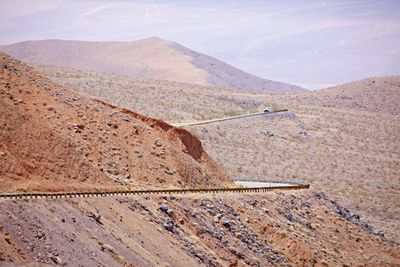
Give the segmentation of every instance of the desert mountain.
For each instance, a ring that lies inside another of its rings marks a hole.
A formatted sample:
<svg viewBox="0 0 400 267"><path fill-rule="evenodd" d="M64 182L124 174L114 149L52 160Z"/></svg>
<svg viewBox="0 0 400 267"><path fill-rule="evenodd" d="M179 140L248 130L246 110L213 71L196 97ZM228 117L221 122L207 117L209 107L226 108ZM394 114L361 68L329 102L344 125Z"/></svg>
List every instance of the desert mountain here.
<svg viewBox="0 0 400 267"><path fill-rule="evenodd" d="M199 194L160 196L129 196L62 199L0 200L0 266L66 266L341 266L365 265L378 266L395 266L399 261L399 245L385 239L382 234L339 203L322 192L307 189L307 191L271 192L263 194ZM117 186L124 188L147 188L164 186L222 186L227 184L227 176L205 152L199 140L185 130L179 130L159 121L100 101L90 100L48 80L28 66L8 56L0 54L0 191L48 190L99 190ZM239 159L235 166L259 171L258 157L264 150L252 154L258 158L249 157L250 144L260 145L260 137L268 143L262 144L270 157L267 168L261 171L266 175L283 165L298 165L287 159L278 161L271 152L283 151L284 142L277 151L272 150L281 142L254 131L254 125L239 125L228 132L212 132L226 129L200 129L200 134L212 137L218 155L229 164ZM201 87L210 92L227 94L217 96L217 104L228 103L225 107L253 102L242 97L260 97L253 94L233 94L222 89ZM243 138L240 127L247 127L249 138ZM192 103L206 98L205 92L201 99L184 100ZM304 168L295 167L301 176ZM337 183L335 190L340 190L341 183ZM168 83L161 89L166 89L172 84ZM289 136L283 142L295 139ZM290 143L295 147L299 140ZM183 87L182 92L192 87ZM185 108L191 113L190 105Z"/></svg>
<svg viewBox="0 0 400 267"><path fill-rule="evenodd" d="M240 93L231 90L165 81L145 81L114 75L109 75L52 67L43 67L39 69L54 81L60 83L85 96L95 98L154 117L173 121L202 120L246 113L258 110L265 104L274 108L286 107L291 112L280 116L224 122L190 128L202 141L207 151L234 177L257 177L267 179L291 179L309 181L314 188L320 188L356 212L373 225L382 229L387 237L396 240L400 240L399 213L400 203L398 191L400 172L399 166L400 134L399 112L400 76L372 78L353 82L322 90L298 94L281 95Z"/></svg>
<svg viewBox="0 0 400 267"><path fill-rule="evenodd" d="M376 112L394 115L400 115L400 76L389 76L385 77L373 77L357 81L355 81L319 90L286 97L300 103L315 106L319 106L329 108L338 108L363 111Z"/></svg>
<svg viewBox="0 0 400 267"><path fill-rule="evenodd" d="M86 99L50 81L37 73L30 67L2 53L0 53L0 191L48 190L57 191L93 189L102 189L119 186L124 188L157 187L183 187L189 185L217 185L226 182L228 178L224 171L205 153L200 141L186 130L174 128L164 122L149 118L127 110L118 108L105 103Z"/></svg>
<svg viewBox="0 0 400 267"><path fill-rule="evenodd" d="M21 60L28 63L50 65L86 70L132 76L141 79L165 80L227 88L239 89L244 91L278 93L302 92L307 90L298 86L283 83L260 78L238 69L219 60L197 52L175 43L155 37L131 42L91 42L56 40L28 41L4 46L0 46L0 50Z"/></svg>

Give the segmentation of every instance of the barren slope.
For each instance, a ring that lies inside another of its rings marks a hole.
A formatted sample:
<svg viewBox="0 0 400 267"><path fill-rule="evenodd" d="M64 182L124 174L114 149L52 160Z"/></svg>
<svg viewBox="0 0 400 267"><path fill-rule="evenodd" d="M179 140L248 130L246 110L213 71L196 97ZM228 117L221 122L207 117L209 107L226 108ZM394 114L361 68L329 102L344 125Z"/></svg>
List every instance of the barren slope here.
<svg viewBox="0 0 400 267"><path fill-rule="evenodd" d="M4 266L6 262L14 262L15 266L20 266L24 262L30 262L77 266L280 266L341 266L345 265L396 266L399 261L400 246L386 241L379 236L370 234L371 229L350 212L322 194L310 192L270 193L262 195L222 195L206 196L202 195L157 197L117 197L58 200L37 200L22 202L0 200L0 265Z"/></svg>
<svg viewBox="0 0 400 267"><path fill-rule="evenodd" d="M183 129L176 129L161 121L153 119L97 101L87 100L42 77L29 67L1 53L0 62L0 111L0 189L4 191L37 190L82 190L88 188L100 189L113 186L136 187L160 186L179 187L190 185L205 186L221 184L228 179L224 171L205 153L199 140Z"/></svg>
<svg viewBox="0 0 400 267"><path fill-rule="evenodd" d="M239 176L275 179L295 179L313 182L313 186L322 189L360 214L369 222L383 230L388 237L395 240L400 240L399 215L400 153L400 124L399 117L392 115L398 111L399 86L398 77L374 78L375 84L370 80L364 80L320 91L286 96L259 94L249 94L215 88L158 81L141 81L119 76L105 75L61 69L43 68L48 76L87 96L98 98L153 116L169 120L200 120L253 111L262 107L264 102L273 107L288 107L293 114L286 117L279 116L270 120L259 119L235 121L191 128L203 142L208 152L228 170L232 176Z"/></svg>
<svg viewBox="0 0 400 267"><path fill-rule="evenodd" d="M263 79L240 70L221 61L186 48L176 43L153 37L137 41L129 42L89 42L56 40L30 41L4 46L0 46L0 50L26 62L30 63L59 66L100 72L113 73L121 75L130 75L137 78L175 81L229 88L235 88L245 91L252 91L276 93L298 92L307 90L297 86Z"/></svg>
<svg viewBox="0 0 400 267"><path fill-rule="evenodd" d="M0 200L0 266L38 265L105 266L342 266L348 265L397 266L399 261L400 246L388 241L374 228L362 221L359 217L322 193L310 190L304 191L247 195L232 194L171 196L165 197L114 197L75 199L36 199L28 201ZM159 121L100 102L87 100L40 76L29 67L1 54L0 72L1 106L1 190L16 188L54 190L60 187L80 189L85 188L101 189L120 183L131 186L139 183L144 186L174 185L176 180L182 181L181 185L222 184L227 177L205 153L197 139L184 130L177 130ZM219 103L245 101L243 94L219 96ZM78 171L80 167L95 172L87 179ZM128 171L133 177L120 177L116 171ZM157 98L154 105L160 105L161 101ZM180 99L161 107L170 106ZM186 101L197 103L195 98ZM112 160L116 165L108 164Z"/></svg>

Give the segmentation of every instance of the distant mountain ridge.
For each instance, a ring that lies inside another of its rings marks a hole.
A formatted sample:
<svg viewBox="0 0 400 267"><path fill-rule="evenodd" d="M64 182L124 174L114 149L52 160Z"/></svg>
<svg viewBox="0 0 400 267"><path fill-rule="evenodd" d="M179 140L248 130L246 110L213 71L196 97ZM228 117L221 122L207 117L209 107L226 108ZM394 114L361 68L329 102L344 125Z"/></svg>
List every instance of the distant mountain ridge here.
<svg viewBox="0 0 400 267"><path fill-rule="evenodd" d="M142 79L166 80L226 88L232 88L252 92L281 93L304 92L308 90L298 86L264 79L248 73L216 59L185 47L179 44L156 37L152 37L136 41L128 42L92 42L56 40L27 41L10 45L0 46L0 50L25 62L36 64L51 65L84 70L131 76Z"/></svg>

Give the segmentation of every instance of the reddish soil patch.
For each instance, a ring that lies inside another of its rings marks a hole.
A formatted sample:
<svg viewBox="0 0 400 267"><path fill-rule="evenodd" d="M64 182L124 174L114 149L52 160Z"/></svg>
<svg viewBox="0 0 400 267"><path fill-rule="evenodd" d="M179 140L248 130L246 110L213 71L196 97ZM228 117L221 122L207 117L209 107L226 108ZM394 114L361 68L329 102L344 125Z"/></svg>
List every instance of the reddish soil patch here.
<svg viewBox="0 0 400 267"><path fill-rule="evenodd" d="M41 76L28 66L1 53L0 60L0 183L0 191L32 191L104 190L114 187L130 188L204 186L215 186L229 183L228 175L205 152L200 141L186 130L177 129L161 121L146 117L134 112L113 106L100 101L89 100L75 94Z"/></svg>

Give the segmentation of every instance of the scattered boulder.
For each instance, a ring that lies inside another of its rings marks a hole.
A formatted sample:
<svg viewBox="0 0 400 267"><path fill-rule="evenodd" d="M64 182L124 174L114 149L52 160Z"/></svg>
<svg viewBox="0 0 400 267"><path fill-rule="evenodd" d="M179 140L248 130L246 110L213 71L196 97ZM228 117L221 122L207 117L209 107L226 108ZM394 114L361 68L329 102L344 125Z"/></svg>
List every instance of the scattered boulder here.
<svg viewBox="0 0 400 267"><path fill-rule="evenodd" d="M118 129L119 126L117 124L110 122L108 122L107 125L112 128L114 129Z"/></svg>
<svg viewBox="0 0 400 267"><path fill-rule="evenodd" d="M272 132L268 131L261 131L260 133L265 136L269 137L273 137L274 135Z"/></svg>
<svg viewBox="0 0 400 267"><path fill-rule="evenodd" d="M7 235L9 234L5 235L4 240L9 244L11 244L11 239L9 235Z"/></svg>
<svg viewBox="0 0 400 267"><path fill-rule="evenodd" d="M169 175L173 175L174 173L175 172L168 169L167 168L164 172Z"/></svg>
<svg viewBox="0 0 400 267"><path fill-rule="evenodd" d="M174 210L165 205L161 205L159 208L159 210L163 212L169 216L172 216L174 214Z"/></svg>
<svg viewBox="0 0 400 267"><path fill-rule="evenodd" d="M103 223L101 221L101 215L99 214L97 215L93 213L91 213L90 212L89 217L94 219L98 224L103 225Z"/></svg>
<svg viewBox="0 0 400 267"><path fill-rule="evenodd" d="M304 137L309 137L312 135L310 134L306 131L305 130L301 130L300 132L299 130L299 135L306 136Z"/></svg>
<svg viewBox="0 0 400 267"><path fill-rule="evenodd" d="M223 223L223 226L229 229L231 228L231 222L229 220L225 220Z"/></svg>
<svg viewBox="0 0 400 267"><path fill-rule="evenodd" d="M163 226L167 231L172 232L174 231L174 227L176 226L175 222L171 220L167 220L167 221L163 223Z"/></svg>
<svg viewBox="0 0 400 267"><path fill-rule="evenodd" d="M52 262L58 265L64 265L63 260L61 257L53 255L50 254L49 257Z"/></svg>
<svg viewBox="0 0 400 267"><path fill-rule="evenodd" d="M372 234L382 237L384 237L384 231L383 230L375 229L373 231L372 229Z"/></svg>
<svg viewBox="0 0 400 267"><path fill-rule="evenodd" d="M168 214L166 215L172 216L174 213L173 209L169 208L166 213Z"/></svg>
<svg viewBox="0 0 400 267"><path fill-rule="evenodd" d="M213 236L220 240L222 240L222 239L225 234L224 230L222 229L224 228L218 227L216 228L215 229L213 233Z"/></svg>
<svg viewBox="0 0 400 267"><path fill-rule="evenodd" d="M159 208L159 210L165 213L169 208L169 207L165 205L161 205Z"/></svg>
<svg viewBox="0 0 400 267"><path fill-rule="evenodd" d="M41 232L37 232L35 235L35 238L40 239L38 240L46 239L46 237L45 233L40 231Z"/></svg>
<svg viewBox="0 0 400 267"><path fill-rule="evenodd" d="M215 215L214 218L214 222L217 223L219 222L222 216L222 215L223 214L219 213Z"/></svg>
<svg viewBox="0 0 400 267"><path fill-rule="evenodd" d="M114 253L114 249L111 245L107 244L101 244L101 250L104 252L109 252Z"/></svg>
<svg viewBox="0 0 400 267"><path fill-rule="evenodd" d="M158 147L161 147L162 145L162 143L160 139L156 139L155 141L155 145Z"/></svg>
<svg viewBox="0 0 400 267"><path fill-rule="evenodd" d="M86 125L80 124L73 124L74 132L77 133L81 133L82 130L84 130L85 126Z"/></svg>

